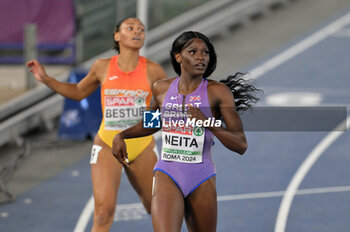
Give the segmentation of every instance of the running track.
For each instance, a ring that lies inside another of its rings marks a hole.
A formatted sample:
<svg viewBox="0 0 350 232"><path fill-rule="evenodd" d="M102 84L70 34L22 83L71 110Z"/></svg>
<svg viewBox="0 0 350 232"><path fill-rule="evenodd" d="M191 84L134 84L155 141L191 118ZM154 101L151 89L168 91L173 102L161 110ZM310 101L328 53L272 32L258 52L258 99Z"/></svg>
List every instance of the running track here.
<svg viewBox="0 0 350 232"><path fill-rule="evenodd" d="M350 132L336 131L310 132L247 132L249 148L245 155L241 156L231 153L217 141L213 149L214 158L217 169L218 213L218 231L271 232L296 231L300 232L347 231L350 226L350 157L348 153L350 149ZM259 105L275 104L277 95L284 98L283 105L297 105L310 99L300 98L295 96L310 97L312 105L323 106L350 106L350 82L349 78L350 68L350 12L315 31L276 54L257 64L251 69L252 77L257 79L257 84L266 92ZM85 159L81 162L19 197L15 203L0 206L0 231L90 231L92 207L89 160ZM146 215L136 195L128 183L124 174L121 185L116 216L111 231L152 231L150 216Z"/></svg>

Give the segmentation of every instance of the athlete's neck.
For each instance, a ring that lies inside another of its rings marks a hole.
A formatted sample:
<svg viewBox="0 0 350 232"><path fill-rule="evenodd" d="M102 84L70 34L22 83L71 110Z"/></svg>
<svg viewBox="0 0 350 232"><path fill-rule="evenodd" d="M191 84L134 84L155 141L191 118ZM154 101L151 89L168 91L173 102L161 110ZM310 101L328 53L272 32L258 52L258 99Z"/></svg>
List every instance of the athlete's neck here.
<svg viewBox="0 0 350 232"><path fill-rule="evenodd" d="M124 72L130 72L136 69L137 66L139 61L139 50L127 50L129 51L124 51L120 53L118 59L118 63L119 69L123 71Z"/></svg>
<svg viewBox="0 0 350 232"><path fill-rule="evenodd" d="M193 77L186 75L181 74L179 82L178 87L178 89L180 94L187 95L191 93L197 89L202 80L202 78L201 76L195 77Z"/></svg>

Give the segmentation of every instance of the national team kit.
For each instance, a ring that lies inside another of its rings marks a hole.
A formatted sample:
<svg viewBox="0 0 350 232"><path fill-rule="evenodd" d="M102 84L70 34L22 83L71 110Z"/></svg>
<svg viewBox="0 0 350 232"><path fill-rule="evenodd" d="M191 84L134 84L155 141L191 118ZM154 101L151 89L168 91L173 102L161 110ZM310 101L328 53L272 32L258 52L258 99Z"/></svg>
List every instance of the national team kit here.
<svg viewBox="0 0 350 232"><path fill-rule="evenodd" d="M140 56L137 67L132 72L124 72L118 68L118 55L111 58L106 79L104 81L101 86L101 101L103 117L98 133L99 137L110 147L112 147L114 137L117 133L134 125L142 119L143 111L150 105L152 97L151 89L147 77L147 59ZM136 158L152 141L152 136L138 138L125 140L127 146L128 158L130 162Z"/></svg>
<svg viewBox="0 0 350 232"><path fill-rule="evenodd" d="M159 159L155 166L154 171L158 170L163 172L173 179L182 192L185 197L195 190L200 184L216 174L216 170L211 157L211 149L213 142L213 135L207 128L194 126L186 123L181 127L175 126L171 123L167 124L163 123L162 132L162 151ZM163 122L167 121L172 122L186 119L185 106L189 104L200 107L201 110L208 119L213 117L210 109L207 91L208 80L203 79L195 91L186 96L179 94L178 87L180 78L178 76L171 84L167 92L163 102L162 111ZM169 110L173 112L165 112Z"/></svg>

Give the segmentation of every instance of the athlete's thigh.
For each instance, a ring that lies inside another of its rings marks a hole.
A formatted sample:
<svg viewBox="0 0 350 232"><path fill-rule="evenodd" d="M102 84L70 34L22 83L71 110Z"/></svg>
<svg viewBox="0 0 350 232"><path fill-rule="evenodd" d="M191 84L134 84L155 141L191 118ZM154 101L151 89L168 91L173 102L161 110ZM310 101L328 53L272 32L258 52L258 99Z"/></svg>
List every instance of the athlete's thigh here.
<svg viewBox="0 0 350 232"><path fill-rule="evenodd" d="M91 174L93 190L95 203L99 204L108 205L115 207L117 194L119 187L120 183L122 166L116 159L112 154L111 150L97 135L94 141L93 149L92 153L93 157L91 162Z"/></svg>
<svg viewBox="0 0 350 232"><path fill-rule="evenodd" d="M217 197L215 180L215 176L204 182L192 192L189 196L185 198L185 217L187 226L189 232L211 232L216 231L217 219Z"/></svg>
<svg viewBox="0 0 350 232"><path fill-rule="evenodd" d="M182 193L172 179L166 174L160 171L156 171L154 175L155 177L153 193L152 198L152 220L153 228L155 232L180 232L184 215L184 201Z"/></svg>
<svg viewBox="0 0 350 232"><path fill-rule="evenodd" d="M155 143L154 138L151 143L147 146L145 150L132 161L128 167L125 167L125 171L131 184L134 188L139 196L149 214L151 207L152 189L153 169L156 162L157 162L157 158L155 153L153 149L155 148Z"/></svg>

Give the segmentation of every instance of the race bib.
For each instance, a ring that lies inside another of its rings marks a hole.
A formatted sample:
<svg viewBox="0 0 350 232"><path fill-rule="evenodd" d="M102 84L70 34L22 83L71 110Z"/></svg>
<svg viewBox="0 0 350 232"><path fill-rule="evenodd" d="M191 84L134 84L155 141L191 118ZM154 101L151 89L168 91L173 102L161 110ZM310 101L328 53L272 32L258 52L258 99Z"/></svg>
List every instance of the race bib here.
<svg viewBox="0 0 350 232"><path fill-rule="evenodd" d="M162 140L163 145L162 150L161 159L166 161L170 161L188 163L202 163L203 145L204 147L205 128L201 127L185 126L181 127L174 127L163 125Z"/></svg>
<svg viewBox="0 0 350 232"><path fill-rule="evenodd" d="M96 164L97 162L99 153L102 149L102 147L98 145L93 145L92 147L90 160L90 164Z"/></svg>
<svg viewBox="0 0 350 232"><path fill-rule="evenodd" d="M145 98L141 97L129 96L105 96L105 107L104 116L105 126L105 130L123 130L128 128L134 125L139 122L142 118L143 112L146 108Z"/></svg>

